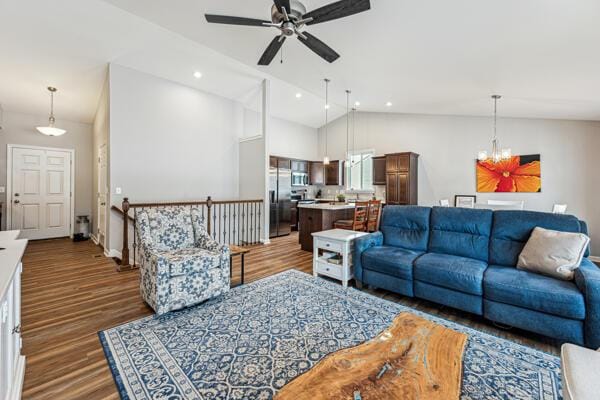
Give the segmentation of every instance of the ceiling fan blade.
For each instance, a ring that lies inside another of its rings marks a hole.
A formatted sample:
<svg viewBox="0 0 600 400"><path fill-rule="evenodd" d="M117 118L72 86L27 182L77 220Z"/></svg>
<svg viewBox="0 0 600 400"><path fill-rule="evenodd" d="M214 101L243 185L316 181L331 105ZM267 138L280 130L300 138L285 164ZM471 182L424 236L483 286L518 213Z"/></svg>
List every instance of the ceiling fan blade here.
<svg viewBox="0 0 600 400"><path fill-rule="evenodd" d="M369 0L342 0L322 7L303 15L302 19L312 18L312 21L308 22L307 25L312 25L346 17L352 15L366 11L371 8Z"/></svg>
<svg viewBox="0 0 600 400"><path fill-rule="evenodd" d="M206 20L210 23L227 24L232 25L255 26L265 26L264 23L270 24L271 21L262 20L249 18L219 15L205 14Z"/></svg>
<svg viewBox="0 0 600 400"><path fill-rule="evenodd" d="M341 56L323 42L314 36L307 32L301 32L303 33L297 37L301 42L318 55L330 63L332 63Z"/></svg>
<svg viewBox="0 0 600 400"><path fill-rule="evenodd" d="M263 54L258 63L258 65L262 65L265 66L270 64L282 46L286 39L286 36L276 36L271 42Z"/></svg>
<svg viewBox="0 0 600 400"><path fill-rule="evenodd" d="M282 8L285 7L287 13L289 13L291 10L290 4L290 0L274 0L274 2L280 12L282 12Z"/></svg>

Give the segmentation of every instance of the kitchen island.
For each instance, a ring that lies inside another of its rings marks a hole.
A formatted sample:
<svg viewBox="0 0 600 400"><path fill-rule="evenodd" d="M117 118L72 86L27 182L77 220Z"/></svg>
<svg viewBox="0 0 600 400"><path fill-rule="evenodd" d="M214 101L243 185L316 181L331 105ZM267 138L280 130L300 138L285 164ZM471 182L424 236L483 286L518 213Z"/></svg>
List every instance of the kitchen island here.
<svg viewBox="0 0 600 400"><path fill-rule="evenodd" d="M313 252L313 240L312 233L333 229L335 221L342 220L352 220L354 216L354 211L355 207L353 204L341 203L329 204L331 203L323 203L319 204L298 204L299 222L299 242L303 250Z"/></svg>

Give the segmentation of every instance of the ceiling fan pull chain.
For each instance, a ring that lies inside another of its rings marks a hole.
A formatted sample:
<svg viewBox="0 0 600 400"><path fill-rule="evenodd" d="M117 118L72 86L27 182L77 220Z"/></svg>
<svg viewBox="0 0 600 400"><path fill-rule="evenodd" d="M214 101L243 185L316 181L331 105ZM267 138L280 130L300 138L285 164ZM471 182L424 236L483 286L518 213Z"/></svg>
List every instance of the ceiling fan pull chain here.
<svg viewBox="0 0 600 400"><path fill-rule="evenodd" d="M280 58L280 62L282 65L284 61L283 58L283 46L280 51L280 55L281 59Z"/></svg>

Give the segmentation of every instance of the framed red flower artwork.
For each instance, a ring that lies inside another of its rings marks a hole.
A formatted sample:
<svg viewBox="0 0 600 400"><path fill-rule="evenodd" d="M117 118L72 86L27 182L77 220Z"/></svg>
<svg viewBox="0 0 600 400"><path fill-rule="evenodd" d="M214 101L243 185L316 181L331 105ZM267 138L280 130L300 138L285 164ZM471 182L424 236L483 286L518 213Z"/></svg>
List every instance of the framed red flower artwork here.
<svg viewBox="0 0 600 400"><path fill-rule="evenodd" d="M477 192L483 193L500 192L528 192L530 193L541 192L541 169L540 154L532 155L514 156L507 160L503 160L497 163L490 160L482 161L477 161L476 169L477 181Z"/></svg>

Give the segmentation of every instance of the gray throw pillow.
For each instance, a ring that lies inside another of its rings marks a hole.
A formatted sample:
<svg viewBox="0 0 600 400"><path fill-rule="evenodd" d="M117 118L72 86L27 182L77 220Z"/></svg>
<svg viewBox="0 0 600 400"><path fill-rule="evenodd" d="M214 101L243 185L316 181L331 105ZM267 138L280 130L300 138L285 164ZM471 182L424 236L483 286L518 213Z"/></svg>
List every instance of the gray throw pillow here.
<svg viewBox="0 0 600 400"><path fill-rule="evenodd" d="M590 240L587 235L580 233L575 233L555 231L536 227L533 231L529 239L521 253L518 260L517 268L550 276L556 278L566 280L572 280L574 275L573 271L579 267L581 263L585 252Z"/></svg>

